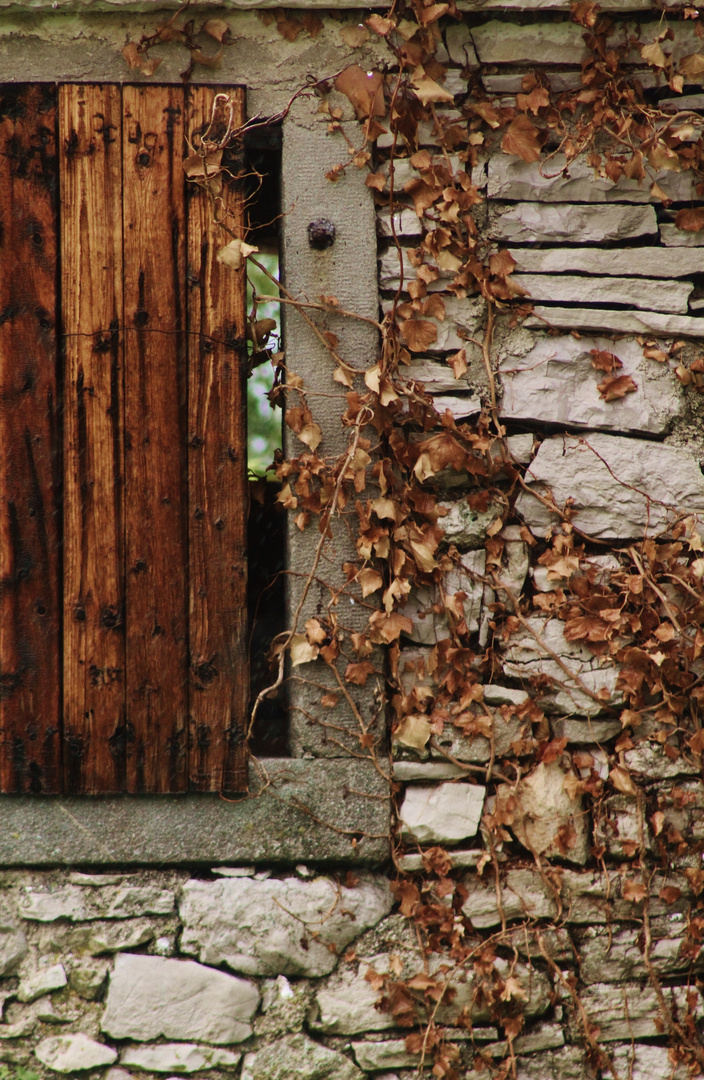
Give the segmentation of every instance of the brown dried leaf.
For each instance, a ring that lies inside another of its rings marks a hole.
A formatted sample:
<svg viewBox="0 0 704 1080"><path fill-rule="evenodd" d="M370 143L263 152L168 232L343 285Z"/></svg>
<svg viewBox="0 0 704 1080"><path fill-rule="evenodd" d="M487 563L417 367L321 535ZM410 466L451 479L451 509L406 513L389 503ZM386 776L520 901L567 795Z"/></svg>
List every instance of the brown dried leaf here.
<svg viewBox="0 0 704 1080"><path fill-rule="evenodd" d="M378 72L367 73L357 65L351 65L342 71L337 77L334 84L336 90L346 96L353 106L357 119L362 120L372 116L384 116L386 111L383 94L383 76Z"/></svg>
<svg viewBox="0 0 704 1080"><path fill-rule="evenodd" d="M401 323L401 333L411 352L421 352L427 350L437 339L437 328L434 323L426 320L409 319Z"/></svg>
<svg viewBox="0 0 704 1080"><path fill-rule="evenodd" d="M519 115L509 125L503 137L501 144L502 149L505 153L521 157L527 164L540 159L541 147L539 140L540 132L526 115Z"/></svg>
<svg viewBox="0 0 704 1080"><path fill-rule="evenodd" d="M698 232L704 229L704 207L696 207L679 210L675 216L675 224L678 229L685 231Z"/></svg>
<svg viewBox="0 0 704 1080"><path fill-rule="evenodd" d="M348 664L345 670L345 680L350 683L360 686L365 686L369 675L374 674L374 665L368 660L364 660L359 662L353 662Z"/></svg>
<svg viewBox="0 0 704 1080"><path fill-rule="evenodd" d="M602 382L598 384L597 388L602 399L607 402L623 398L627 394L637 391L637 385L630 375L621 375L619 376L608 376Z"/></svg>
<svg viewBox="0 0 704 1080"><path fill-rule="evenodd" d="M230 32L230 28L228 23L221 19L211 18L206 21L202 27L202 31L210 36L221 44L225 42Z"/></svg>
<svg viewBox="0 0 704 1080"><path fill-rule="evenodd" d="M631 775L625 767L619 765L614 767L609 774L609 778L616 789L626 795L634 797L637 796L638 790L632 779Z"/></svg>
<svg viewBox="0 0 704 1080"><path fill-rule="evenodd" d="M343 27L340 31L340 37L347 46L351 48L361 48L370 38L370 32L365 26L361 25L350 25Z"/></svg>

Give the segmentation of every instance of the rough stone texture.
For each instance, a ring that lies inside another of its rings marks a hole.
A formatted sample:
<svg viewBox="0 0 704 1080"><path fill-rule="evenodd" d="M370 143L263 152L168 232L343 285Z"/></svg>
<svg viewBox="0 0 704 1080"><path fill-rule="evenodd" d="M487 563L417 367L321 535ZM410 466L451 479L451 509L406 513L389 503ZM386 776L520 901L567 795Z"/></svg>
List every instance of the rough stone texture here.
<svg viewBox="0 0 704 1080"><path fill-rule="evenodd" d="M561 1050L543 1054L538 1057L518 1058L516 1076L517 1080L585 1080L589 1076L588 1067L584 1051L578 1047L566 1047Z"/></svg>
<svg viewBox="0 0 704 1080"><path fill-rule="evenodd" d="M507 200L593 203L614 202L646 203L650 201L659 202L649 193L654 179L672 201L685 201L693 198L692 172L661 171L642 185L623 176L615 184L607 178L595 175L595 170L582 159L574 160L567 168L565 156L558 153L546 161L527 163L516 157L499 153L488 160L488 197Z"/></svg>
<svg viewBox="0 0 704 1080"><path fill-rule="evenodd" d="M603 743L613 738L621 733L622 728L619 720L599 720L592 718L584 720L573 718L555 719L553 726L553 731L556 738L566 737L569 744L586 744Z"/></svg>
<svg viewBox="0 0 704 1080"><path fill-rule="evenodd" d="M94 1001L101 998L108 978L108 967L106 961L94 961L92 965L84 964L78 965L72 968L69 978L69 985L72 990L85 1000Z"/></svg>
<svg viewBox="0 0 704 1080"><path fill-rule="evenodd" d="M659 1019L658 999L655 990L647 984L613 985L601 983L590 986L581 991L580 998L591 1023L600 1028L599 1039L606 1042L652 1037L661 1034L662 1023ZM704 1013L701 996L698 990L684 986L662 988L666 1002L680 1015L687 1011L687 992L694 996L696 1003L692 1011L695 1019L700 1019Z"/></svg>
<svg viewBox="0 0 704 1080"><path fill-rule="evenodd" d="M674 223L662 223L659 227L660 239L665 246L671 248L696 248L704 246L704 235L700 232L687 232L678 228Z"/></svg>
<svg viewBox="0 0 704 1080"><path fill-rule="evenodd" d="M453 844L476 834L480 821L486 789L480 785L444 783L436 786L425 786L412 787L407 790L399 811L402 833L406 840L415 840L419 843Z"/></svg>
<svg viewBox="0 0 704 1080"><path fill-rule="evenodd" d="M569 204L553 205L526 202L516 204L505 211L495 215L489 233L494 239L518 243L552 242L587 243L600 243L657 234L657 223L654 209L649 206L622 206ZM602 312L595 312L598 317Z"/></svg>
<svg viewBox="0 0 704 1080"><path fill-rule="evenodd" d="M661 1077L671 1080L686 1080L690 1074L684 1065L673 1062L667 1047L649 1044L628 1044L610 1047L610 1053L615 1066L622 1076L626 1076L631 1080L657 1080Z"/></svg>
<svg viewBox="0 0 704 1080"><path fill-rule="evenodd" d="M660 532L678 516L689 514L704 516L704 477L695 459L687 449L593 432L584 437L554 437L543 441L525 477L529 490L520 493L516 502L516 510L536 534L543 535L558 518L531 491L544 495L550 492L559 508L569 499L573 501L572 521L579 530L598 539L630 539Z"/></svg>
<svg viewBox="0 0 704 1080"><path fill-rule="evenodd" d="M699 775L700 769L696 761L683 755L678 755L674 761L664 752L663 746L658 743L654 744L644 739L631 749L624 752L624 764L632 771L652 781L670 779L688 775Z"/></svg>
<svg viewBox="0 0 704 1080"><path fill-rule="evenodd" d="M311 1022L313 1029L329 1035L347 1035L370 1031L383 1031L396 1026L391 1014L377 1008L381 993L373 988L365 975L370 971L384 973L389 971L390 958L386 953L360 960L357 969L351 967L340 970L330 977L327 984L316 994L316 1010L312 1014ZM449 977L448 986L454 993L449 1003L440 1005L435 1016L439 1024L452 1024L465 1009L476 1023L489 1020L489 1007L477 1000L472 971L458 970ZM496 962L497 971L505 977L510 973L514 975L526 993L525 1012L527 1017L542 1015L550 1004L550 982L543 973L522 963L512 968L505 960L498 958ZM423 970L425 961L415 952L406 972L409 976ZM434 954L427 959L429 974L443 967L442 955Z"/></svg>
<svg viewBox="0 0 704 1080"><path fill-rule="evenodd" d="M593 248L516 248L510 251L516 263L515 271L534 274L582 273L587 274L627 276L631 275L664 279L680 278L701 272L701 254L686 248L639 247L635 249ZM700 237L702 234L682 233L686 237Z"/></svg>
<svg viewBox="0 0 704 1080"><path fill-rule="evenodd" d="M580 957L580 976L584 983L617 983L642 980L647 983L648 973L644 962L642 933L640 925L623 927L588 927L575 933L576 942ZM668 918L655 921L652 927L653 943L650 955L651 964L659 977L668 977L687 972L693 964L687 952L681 953L687 923L674 921ZM704 957L700 954L694 962L694 970L700 971L704 962Z"/></svg>
<svg viewBox="0 0 704 1080"><path fill-rule="evenodd" d="M221 1044L238 1043L250 1036L252 1030L250 1022L259 1002L259 992L252 983L190 961L132 954L119 954L116 959L109 986L105 1012L101 1021L102 1030L116 1039L131 1038L144 1042L162 1036L167 1038L190 1039Z"/></svg>
<svg viewBox="0 0 704 1080"><path fill-rule="evenodd" d="M108 918L121 919L147 914L170 914L174 911L175 899L173 892L153 886L104 887L99 891L68 885L60 889L48 892L33 891L27 893L20 903L20 913L24 919L48 923L62 918L74 922Z"/></svg>
<svg viewBox="0 0 704 1080"><path fill-rule="evenodd" d="M618 432L663 434L684 409L684 395L670 369L644 358L642 346L634 339L613 340L602 337L574 338L570 334L557 337L538 337L534 347L518 360L509 353L505 355L500 368L503 388L501 415L506 418L537 422L546 422ZM590 350L606 351L616 354L623 365L616 374L631 375L638 389L622 398L608 402L600 396L597 386L605 375L593 368Z"/></svg>
<svg viewBox="0 0 704 1080"><path fill-rule="evenodd" d="M487 536L487 530L505 511L504 505L498 502L489 505L485 511L472 509L466 498L451 502L439 501L440 511L446 511L445 515L439 518L439 523L443 530L445 542L454 544L461 551L477 549L483 546Z"/></svg>
<svg viewBox="0 0 704 1080"><path fill-rule="evenodd" d="M418 1065L420 1059L418 1055L409 1053L405 1046L405 1040L400 1039L377 1042L353 1042L352 1047L357 1063L363 1070L373 1072L397 1068L412 1068ZM426 1065L430 1066L432 1062L428 1061Z"/></svg>
<svg viewBox="0 0 704 1080"><path fill-rule="evenodd" d="M542 64L580 64L588 55L583 37L583 32L578 26L567 23L541 23L518 25L506 21L492 20L472 29L472 39L481 64L515 64L535 62Z"/></svg>
<svg viewBox="0 0 704 1080"><path fill-rule="evenodd" d="M613 703L622 700L622 695L615 690L618 670L608 658L597 657L583 642L565 640L564 623L557 619L531 616L509 637L504 649L504 672L510 676L527 680L536 674L545 675L554 681L553 688L541 691L539 698L542 707L550 711L577 713L587 716L597 715L608 702L595 701L583 688L596 695L602 690L607 690ZM572 681L552 654L556 654L574 677Z"/></svg>
<svg viewBox="0 0 704 1080"><path fill-rule="evenodd" d="M377 796L387 795L385 782L371 763L345 757L332 762L318 760L262 759L272 784L254 798L231 803L210 795L86 799L72 798L42 800L26 796L0 800L0 865L7 867L28 865L110 866L129 865L209 865L222 862L297 862L309 859L325 865L354 860L356 865L378 865L388 858L389 805ZM350 829L365 834L353 851L348 836L328 829L328 820L341 829ZM259 792L262 778L253 765L250 774L251 791ZM339 790L349 788L350 796L340 803ZM50 912L50 899L34 902Z"/></svg>
<svg viewBox="0 0 704 1080"><path fill-rule="evenodd" d="M12 925L0 925L0 977L13 974L17 967L27 954L28 949L27 940L24 932L20 927Z"/></svg>
<svg viewBox="0 0 704 1080"><path fill-rule="evenodd" d="M588 870L581 871L564 869L559 878L563 920L570 924L585 925L607 925L614 921L638 919L640 909L638 904L623 898L621 893L622 877L617 871L604 872ZM502 875L502 905L507 921L530 919L554 919L557 915L557 900L554 892L535 869L511 868ZM656 872L651 883L651 917L681 918L688 907L691 892L686 878L680 874L664 875ZM501 918L498 908L494 880L480 880L475 874L464 877L464 884L470 894L462 909L478 929L485 929L501 924ZM665 885L679 889L681 896L668 905L658 894Z"/></svg>
<svg viewBox="0 0 704 1080"><path fill-rule="evenodd" d="M19 1002L30 1003L51 992L62 988L67 985L67 977L62 964L57 964L50 967L41 969L21 982L17 995Z"/></svg>
<svg viewBox="0 0 704 1080"><path fill-rule="evenodd" d="M241 1080L362 1080L363 1075L350 1059L315 1042L303 1034L288 1036L263 1048L255 1053L245 1055Z"/></svg>
<svg viewBox="0 0 704 1080"><path fill-rule="evenodd" d="M122 1065L136 1070L160 1073L169 1073L189 1074L202 1070L217 1068L232 1069L236 1067L241 1059L241 1054L218 1048L216 1049L188 1043L175 1043L150 1046L128 1048L122 1052L120 1059Z"/></svg>
<svg viewBox="0 0 704 1080"><path fill-rule="evenodd" d="M663 281L649 278L625 277L612 277L513 273L511 281L522 289L531 299L561 303L587 303L605 305L621 305L670 313L686 313L693 286L690 282Z"/></svg>
<svg viewBox="0 0 704 1080"><path fill-rule="evenodd" d="M117 1058L117 1054L114 1050L79 1033L43 1039L37 1046L35 1052L40 1062L56 1072L69 1074L111 1065Z"/></svg>
<svg viewBox="0 0 704 1080"><path fill-rule="evenodd" d="M453 352L465 347L466 337L476 334L482 324L485 313L485 303L483 299L474 297L460 299L447 295L444 299L445 309L445 320L429 319L437 327L437 339L433 344L433 352ZM381 306L384 314L391 308L391 301L383 301Z"/></svg>
<svg viewBox="0 0 704 1080"><path fill-rule="evenodd" d="M66 947L95 956L106 955L122 951L130 951L148 943L156 937L154 925L146 919L137 919L119 922L92 922L87 925L72 926L71 930L65 935Z"/></svg>
<svg viewBox="0 0 704 1080"><path fill-rule="evenodd" d="M669 315L658 312L621 311L604 309L547 307L536 305L533 314L527 317L523 325L527 328L545 328L584 330L597 333L652 334L659 336L701 338L704 334L704 319L681 315Z"/></svg>
<svg viewBox="0 0 704 1080"><path fill-rule="evenodd" d="M336 888L330 879L319 877L309 882L291 878L261 881L245 878L208 882L191 880L183 888L179 908L184 927L180 945L182 951L195 955L205 964L224 965L249 975L294 975L317 976L329 973L336 964L339 953L366 929L377 924L391 909L393 898L385 878L363 878L352 888Z"/></svg>
<svg viewBox="0 0 704 1080"><path fill-rule="evenodd" d="M445 594L448 598L460 591L466 595L463 605L464 618L470 632L478 631L484 590L483 582L477 579L484 575L486 555L484 548L480 550L467 552L460 556L459 565L446 573L443 584ZM441 603L441 593L438 586L419 586L412 590L407 601L398 610L413 621L413 628L406 636L420 645L433 645L438 641L451 636L448 617L434 610L435 606Z"/></svg>
<svg viewBox="0 0 704 1080"><path fill-rule="evenodd" d="M557 761L550 764L539 763L528 776L524 777L516 784L498 786L495 804L510 813L509 827L519 842L531 852L549 857L559 856L569 861L584 865L588 857L590 844L588 824L581 798L572 799L565 788L565 773Z"/></svg>

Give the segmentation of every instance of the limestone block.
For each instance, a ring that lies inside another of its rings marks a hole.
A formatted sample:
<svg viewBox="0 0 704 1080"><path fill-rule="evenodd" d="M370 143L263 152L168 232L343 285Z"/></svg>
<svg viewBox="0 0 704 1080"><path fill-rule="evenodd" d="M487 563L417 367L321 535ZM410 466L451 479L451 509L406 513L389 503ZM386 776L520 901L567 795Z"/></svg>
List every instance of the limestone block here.
<svg viewBox="0 0 704 1080"><path fill-rule="evenodd" d="M350 1059L340 1053L315 1042L302 1033L288 1036L245 1056L241 1080L362 1080L363 1075Z"/></svg>
<svg viewBox="0 0 704 1080"><path fill-rule="evenodd" d="M355 1034L367 1031L382 1031L396 1026L393 1016L376 1007L380 998L380 990L374 990L365 975L370 970L381 974L389 971L389 956L383 954L360 961L358 970L350 969L341 970L329 978L327 985L319 991L316 997L316 1011L311 1026L325 1034ZM442 1024L452 1024L465 1009L476 1023L489 1020L489 1008L476 1000L476 988L472 971L456 970L449 978L448 986L454 993L450 1002L441 1004L436 1014L436 1020ZM542 1015L550 1005L550 982L543 973L518 962L514 967L502 958L496 958L496 967L504 977L512 973L526 992L525 1013L528 1017ZM443 967L443 958L436 953L427 958L429 974ZM423 960L418 956L414 972L423 968Z"/></svg>
<svg viewBox="0 0 704 1080"><path fill-rule="evenodd" d="M533 314L527 317L522 325L529 329L545 329L549 327L560 329L585 330L599 333L650 334L666 337L677 337L681 336L699 338L704 337L704 319L682 315L670 315L659 312L621 311L607 309L547 307L536 305Z"/></svg>
<svg viewBox="0 0 704 1080"><path fill-rule="evenodd" d="M541 1052L562 1047L565 1042L563 1030L561 1026L553 1024L542 1024L530 1032L515 1039L513 1049L517 1055ZM508 1052L508 1046L506 1040L487 1045L484 1049L487 1053L495 1057L504 1057Z"/></svg>
<svg viewBox="0 0 704 1080"><path fill-rule="evenodd" d="M421 172L412 165L409 158L395 157L393 161L394 189L396 194L401 195L406 185L421 178ZM447 169L448 163L442 153L437 150L431 161L431 168ZM457 154L449 154L449 166L453 173L465 169L465 163L461 162ZM391 168L391 161L381 163L379 170L387 179L387 191Z"/></svg>
<svg viewBox="0 0 704 1080"><path fill-rule="evenodd" d="M479 628L484 586L480 578L484 575L486 556L484 548L461 554L457 566L445 574L443 584L445 595L450 597L461 591L466 597L463 603L464 618L469 632L476 632ZM450 628L447 616L444 612L439 613L433 608L442 604L442 593L437 585L421 585L412 590L407 601L398 610L413 621L413 627L407 636L418 644L431 645L450 636Z"/></svg>
<svg viewBox="0 0 704 1080"><path fill-rule="evenodd" d="M454 421L459 422L479 413L483 407L480 397L467 395L463 396L458 395L435 395L433 402L434 407L439 416L443 416L445 411L449 411Z"/></svg>
<svg viewBox="0 0 704 1080"><path fill-rule="evenodd" d="M553 522L560 520L532 492L552 496L559 508L572 499L571 520L579 530L598 539L630 539L660 532L677 516L696 515L704 518L704 477L693 455L687 449L593 432L584 437L560 436L543 440L526 476L528 490L520 493L516 502L516 510L536 534L545 534Z"/></svg>
<svg viewBox="0 0 704 1080"><path fill-rule="evenodd" d="M633 205L624 206L572 204L551 205L532 202L522 202L494 215L489 234L495 239L518 243L554 242L574 243L600 243L658 234L654 207Z"/></svg>
<svg viewBox="0 0 704 1080"><path fill-rule="evenodd" d="M667 1047L656 1045L629 1042L609 1048L615 1066L621 1076L626 1076L631 1080L656 1080L656 1078L665 1077L669 1080L688 1080L689 1072L684 1063L677 1064L672 1061Z"/></svg>
<svg viewBox="0 0 704 1080"><path fill-rule="evenodd" d="M91 964L81 964L72 968L69 978L69 985L72 990L85 1000L94 1001L101 998L108 976L107 962L103 961L95 961Z"/></svg>
<svg viewBox="0 0 704 1080"><path fill-rule="evenodd" d="M542 65L547 64L579 65L588 55L582 29L574 24L549 22L520 25L506 21L493 20L472 28L472 39L481 64L518 64L536 62Z"/></svg>
<svg viewBox="0 0 704 1080"><path fill-rule="evenodd" d="M507 200L596 203L610 202L619 203L645 203L658 200L649 195L654 179L672 201L687 201L694 198L692 172L661 171L642 186L636 181L622 176L617 183L595 174L595 170L583 159L574 160L567 167L565 155L557 154L545 160L527 163L518 157L501 153L492 156L488 162L488 197Z"/></svg>
<svg viewBox="0 0 704 1080"><path fill-rule="evenodd" d="M13 974L19 964L26 955L28 951L27 941L23 930L19 927L8 924L0 925L0 977Z"/></svg>
<svg viewBox="0 0 704 1080"><path fill-rule="evenodd" d="M388 208L378 208L377 213L377 232L380 237L387 238L393 238L394 232L398 238L405 237L420 237L424 227L429 230L435 223L429 219L424 219L422 223L414 208L404 206L394 210L393 219ZM393 246L390 250L391 255L396 261L396 272L398 272L398 252Z"/></svg>
<svg viewBox="0 0 704 1080"><path fill-rule="evenodd" d="M665 222L659 225L660 238L663 244L669 248L696 248L704 246L704 234L700 232L695 233L679 229L674 223L669 223Z"/></svg>
<svg viewBox="0 0 704 1080"><path fill-rule="evenodd" d="M569 425L616 432L662 434L668 430L673 420L684 411L684 395L671 370L643 357L643 349L634 338L625 338L616 342L606 337L585 337L578 339L570 335L554 337L537 337L534 347L519 360L509 354L504 356L500 370L503 389L501 413L504 418ZM621 398L606 403L596 388L605 375L593 368L591 354L592 349L616 354L623 365L616 374L632 376L637 389Z"/></svg>
<svg viewBox="0 0 704 1080"><path fill-rule="evenodd" d="M665 279L686 277L701 272L702 262L700 253L685 248L639 247L635 249L571 248L516 248L510 251L516 263L515 271L533 274L583 273L596 275L637 276ZM701 237L701 233L682 233L682 236Z"/></svg>
<svg viewBox="0 0 704 1080"><path fill-rule="evenodd" d="M438 508L447 512L439 518L439 523L444 532L444 542L453 544L461 551L473 550L482 548L487 538L487 530L503 513L505 508L502 502L490 503L485 511L472 509L466 498L453 501L439 501Z"/></svg>
<svg viewBox="0 0 704 1080"><path fill-rule="evenodd" d="M97 919L121 919L148 914L171 914L174 909L174 893L170 890L164 890L156 886L138 886L104 887L99 889L88 889L73 885L69 885L50 891L28 891L19 900L20 913L24 919L42 922L50 922L60 919L76 922Z"/></svg>
<svg viewBox="0 0 704 1080"><path fill-rule="evenodd" d="M481 817L486 789L480 785L465 783L443 783L436 786L415 786L407 789L399 813L402 837L406 840L413 840L423 844L453 844L476 834Z"/></svg>
<svg viewBox="0 0 704 1080"><path fill-rule="evenodd" d="M690 282L670 281L666 284L658 279L631 277L611 277L514 273L511 278L512 282L524 290L529 297L537 301L551 301L559 303L586 303L606 305L621 305L669 313L687 313L688 299L694 287Z"/></svg>
<svg viewBox="0 0 704 1080"><path fill-rule="evenodd" d="M36 1056L42 1064L56 1072L70 1074L111 1065L117 1060L117 1053L109 1047L79 1033L43 1039L35 1049Z"/></svg>
<svg viewBox="0 0 704 1080"><path fill-rule="evenodd" d="M663 746L658 743L652 743L646 740L642 740L635 746L624 753L624 762L628 769L637 774L641 774L644 780L648 781L672 779L682 776L700 774L700 768L694 760L681 755L674 761L665 754Z"/></svg>
<svg viewBox="0 0 704 1080"><path fill-rule="evenodd" d="M549 857L557 857L583 865L587 862L590 841L587 821L581 797L572 800L565 788L566 776L558 761L546 765L541 762L530 773L515 784L499 786L496 793L496 808L509 812L512 819L509 826L516 839L532 853Z"/></svg>
<svg viewBox="0 0 704 1080"><path fill-rule="evenodd" d="M450 858L454 868L476 868L484 853L483 849L458 850L453 848ZM413 873L424 870L423 854L416 852L398 856L398 865L403 872ZM506 856L501 853L497 853L497 861L506 862Z"/></svg>
<svg viewBox="0 0 704 1080"><path fill-rule="evenodd" d="M30 1003L51 992L62 988L67 985L67 977L62 964L57 964L47 968L41 968L37 972L21 981L17 996L19 1002Z"/></svg>
<svg viewBox="0 0 704 1080"><path fill-rule="evenodd" d="M624 926L620 927L587 927L574 932L580 957L580 977L585 984L614 983L642 980L647 983L648 975L644 960L641 926ZM679 922L668 919L654 920L651 930L653 941L650 957L654 970L662 978L687 972L692 965L691 955L681 953L686 931L686 921ZM694 961L694 969L700 971L704 963L704 957L701 953Z"/></svg>
<svg viewBox="0 0 704 1080"><path fill-rule="evenodd" d="M484 319L485 311L485 303L482 298L470 297L462 299L445 295L443 299L445 306L445 317L443 321L432 319L426 320L434 323L437 329L437 338L432 347L432 352L455 352L466 345L465 337L476 335ZM384 313L388 312L392 306L390 301L384 301L381 306ZM462 331L463 337L459 337L458 330Z"/></svg>
<svg viewBox="0 0 704 1080"><path fill-rule="evenodd" d="M234 1069L243 1055L219 1048L212 1048L189 1043L171 1043L139 1047L129 1047L121 1053L120 1063L128 1068L146 1072L189 1074L202 1070L217 1068Z"/></svg>
<svg viewBox="0 0 704 1080"><path fill-rule="evenodd" d="M632 985L613 985L602 983L592 985L581 991L580 998L590 1022L600 1028L599 1039L604 1042L621 1041L658 1036L661 1032L657 995L652 987L644 983ZM677 1015L683 1015L687 1010L687 993L695 995L696 1003L692 1013L696 1021L704 1015L700 991L692 987L663 987L664 998Z"/></svg>
<svg viewBox="0 0 704 1080"><path fill-rule="evenodd" d="M412 1068L417 1067L420 1061L419 1055L410 1053L406 1050L404 1038L379 1042L352 1042L352 1048L357 1064L364 1070L370 1072L382 1071L397 1068ZM432 1067L432 1057L425 1062L427 1068Z"/></svg>
<svg viewBox="0 0 704 1080"><path fill-rule="evenodd" d="M463 67L469 66L474 67L478 62L473 42L472 31L465 22L453 22L448 27L445 33L445 42L450 61Z"/></svg>
<svg viewBox="0 0 704 1080"><path fill-rule="evenodd" d="M311 1029L327 1034L355 1034L370 1031L383 1031L396 1026L391 1014L376 1007L380 997L379 991L373 988L370 981L365 977L368 971L385 972L389 969L389 956L382 955L361 960L356 970L352 967L339 971L328 979L316 996L314 1009L311 1014Z"/></svg>
<svg viewBox="0 0 704 1080"><path fill-rule="evenodd" d="M602 743L608 741L621 733L622 728L619 720L601 720L590 718L584 720L569 717L562 719L556 719L553 723L553 731L556 738L567 738L569 744L589 744Z"/></svg>
<svg viewBox="0 0 704 1080"><path fill-rule="evenodd" d="M396 292L401 286L399 258L398 249L391 247L381 255L379 261L378 284L380 290L384 292ZM402 248L401 252L403 271L403 290L407 292L408 284L416 279L416 268L410 261L408 248ZM439 276L436 280L427 283L427 292L441 292L447 288L454 275L448 271L440 271Z"/></svg>
<svg viewBox="0 0 704 1080"><path fill-rule="evenodd" d="M329 973L336 964L339 953L365 930L375 925L392 909L393 897L385 878L362 874L354 887L340 887L324 876L305 881L294 878L259 880L247 878L223 879L211 882L193 879L184 884L179 905L183 928L180 949L209 965L224 965L249 975L301 975L317 977Z"/></svg>
<svg viewBox="0 0 704 1080"><path fill-rule="evenodd" d="M596 701L585 692L584 686L594 695L606 689L612 702L621 701L623 695L615 691L618 669L607 657L598 657L582 642L565 640L564 624L559 620L535 615L528 618L509 638L503 649L503 669L506 674L515 678L528 679L535 675L546 675L555 682L553 687L540 693L541 706L549 711L568 712L590 716L598 714L609 701L602 703ZM556 654L573 675L572 681L551 654Z"/></svg>
<svg viewBox="0 0 704 1080"><path fill-rule="evenodd" d="M580 1047L571 1046L537 1056L519 1057L517 1063L516 1080L585 1080L590 1075L585 1053Z"/></svg>
<svg viewBox="0 0 704 1080"><path fill-rule="evenodd" d="M562 918L567 924L584 925L607 925L614 921L639 918L639 905L621 896L622 878L617 870L607 872L564 869L560 875ZM557 915L556 895L537 871L530 869L508 869L502 881L502 904L507 921L529 919L554 919ZM683 917L692 895L687 879L681 874L664 875L657 872L651 883L651 916ZM481 880L475 875L469 875L463 879L469 895L462 910L479 930L500 924L494 880ZM668 904L658 895L665 885L680 889L680 898Z"/></svg>
<svg viewBox="0 0 704 1080"><path fill-rule="evenodd" d="M426 391L431 394L439 394L468 389L468 384L466 378L455 379L452 369L446 362L422 357L413 357L410 364L401 368L398 375L406 381L413 380L422 383Z"/></svg>
<svg viewBox="0 0 704 1080"><path fill-rule="evenodd" d="M424 781L428 783L444 780L455 779L468 776L468 772L459 765L455 765L449 761L397 761L393 764L393 773L395 781L402 783L413 781Z"/></svg>
<svg viewBox="0 0 704 1080"><path fill-rule="evenodd" d="M148 1041L160 1037L210 1042L218 1045L240 1042L249 1037L252 1031L250 1022L259 1002L259 992L252 983L190 961L134 954L119 954L109 984L106 1007L101 1023L102 1030L116 1039L130 1038L140 1041Z"/></svg>
<svg viewBox="0 0 704 1080"><path fill-rule="evenodd" d="M135 949L153 940L156 935L155 926L146 919L131 920L120 922L97 921L71 929L61 936L69 948L77 952L97 956ZM59 940L58 932L54 937Z"/></svg>

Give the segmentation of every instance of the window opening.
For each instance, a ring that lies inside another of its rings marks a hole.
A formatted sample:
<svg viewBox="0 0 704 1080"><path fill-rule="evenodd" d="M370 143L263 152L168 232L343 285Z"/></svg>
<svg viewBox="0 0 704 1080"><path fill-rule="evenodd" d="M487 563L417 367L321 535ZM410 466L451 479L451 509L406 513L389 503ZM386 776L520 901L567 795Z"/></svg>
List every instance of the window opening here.
<svg viewBox="0 0 704 1080"><path fill-rule="evenodd" d="M255 304L255 296L275 296L280 264L279 251L281 208L281 126L272 124L254 128L245 135L246 175L247 241L259 249L248 263L247 311L250 322L248 349L250 370L247 384L248 464L250 499L248 530L248 605L250 624L250 710L259 693L274 681L274 668L268 657L271 642L285 629L285 587L284 576L285 516L277 499L281 487L270 467L282 446L283 394L276 389L281 374L277 369L283 353L280 305L271 301ZM249 748L258 756L286 756L288 752L288 730L285 691L281 689L260 704Z"/></svg>

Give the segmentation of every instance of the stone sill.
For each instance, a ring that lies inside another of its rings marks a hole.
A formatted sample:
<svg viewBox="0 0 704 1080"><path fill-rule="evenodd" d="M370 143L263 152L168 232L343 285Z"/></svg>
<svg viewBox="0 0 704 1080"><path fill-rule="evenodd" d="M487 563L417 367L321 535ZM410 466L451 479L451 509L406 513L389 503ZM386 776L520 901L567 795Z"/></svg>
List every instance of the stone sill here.
<svg viewBox="0 0 704 1080"><path fill-rule="evenodd" d="M1 867L114 866L203 866L247 864L292 864L311 861L318 865L378 866L389 859L390 806L388 785L370 762L347 759L266 759L260 762L272 781L260 794L234 803L208 794L82 797L0 795L0 863ZM262 788L261 774L252 765L250 787L254 793Z"/></svg>

